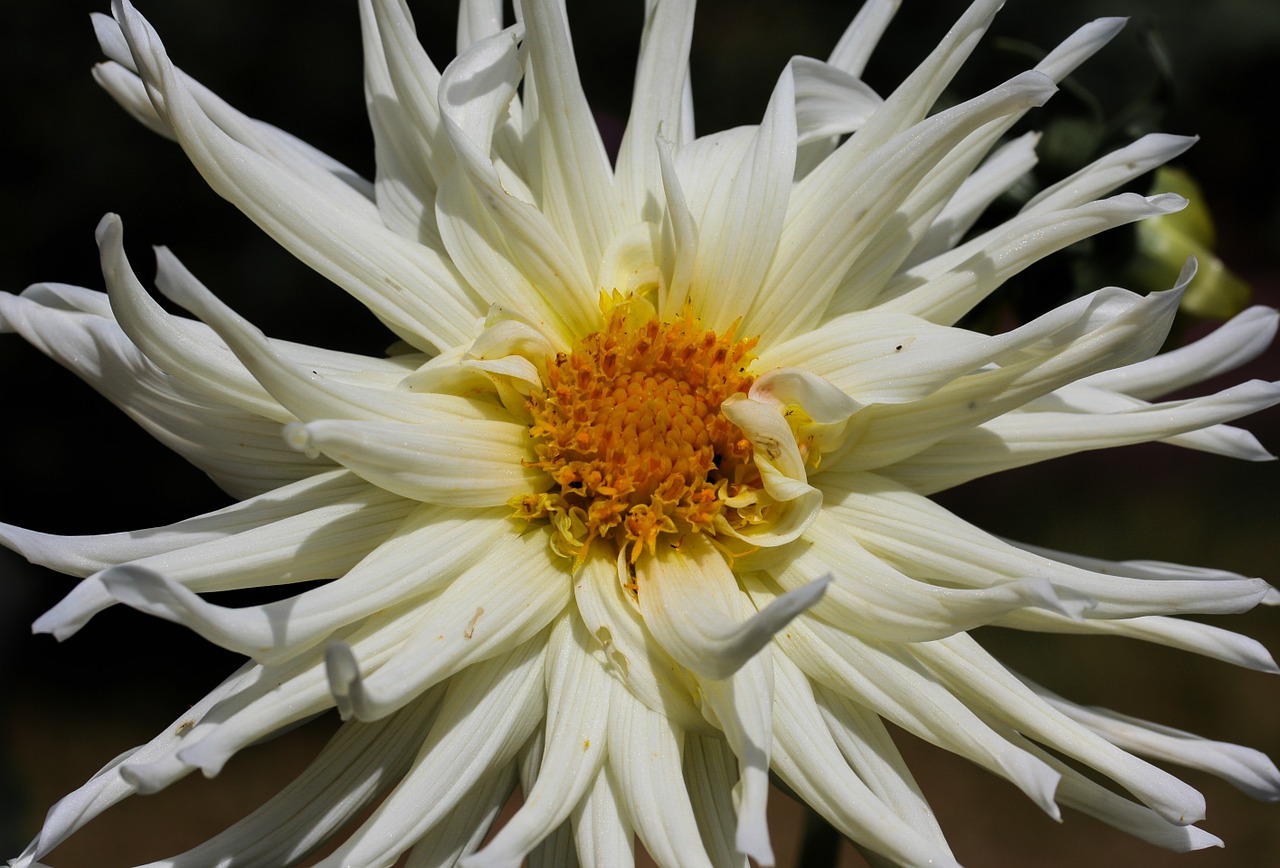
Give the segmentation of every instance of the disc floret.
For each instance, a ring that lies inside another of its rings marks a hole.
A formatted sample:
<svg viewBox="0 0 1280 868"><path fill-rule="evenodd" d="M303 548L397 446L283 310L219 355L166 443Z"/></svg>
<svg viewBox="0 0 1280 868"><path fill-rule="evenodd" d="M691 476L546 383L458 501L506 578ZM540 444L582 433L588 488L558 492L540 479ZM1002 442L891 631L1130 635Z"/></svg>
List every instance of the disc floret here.
<svg viewBox="0 0 1280 868"><path fill-rule="evenodd" d="M703 327L688 307L673 321L661 321L649 305L636 299L616 300L605 309L603 328L582 338L571 350L548 359L546 381L529 399L536 466L551 475L552 490L515 499L518 516L531 520L546 517L554 525L553 545L559 552L581 559L593 540L611 539L635 561L645 549L653 554L660 535L703 531L714 533L718 521L737 527L744 521L734 506L755 503L751 493L761 482L752 460L752 444L719 410L730 395L747 392L755 377L748 372L756 340L736 338L736 323L721 334Z"/></svg>

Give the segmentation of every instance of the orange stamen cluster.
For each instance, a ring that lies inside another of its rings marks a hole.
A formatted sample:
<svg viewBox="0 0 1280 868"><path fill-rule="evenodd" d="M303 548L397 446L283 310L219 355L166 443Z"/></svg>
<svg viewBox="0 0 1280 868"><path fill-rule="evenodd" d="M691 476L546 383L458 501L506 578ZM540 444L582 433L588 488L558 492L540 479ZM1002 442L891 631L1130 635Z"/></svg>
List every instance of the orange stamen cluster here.
<svg viewBox="0 0 1280 868"><path fill-rule="evenodd" d="M571 352L548 360L546 384L529 398L536 460L531 464L549 473L555 484L550 492L515 499L517 514L527 519L549 518L558 530L557 550L582 558L593 540L612 537L620 548L630 545L633 564L643 549L653 553L660 534L711 530L718 516L733 510L725 502L760 484L748 439L719 410L728 396L746 392L754 378L745 371L753 359L754 339L735 340L732 326L724 336L701 328L689 309L673 323L652 319L636 323L636 313L625 301L608 311L604 328L583 338Z"/></svg>

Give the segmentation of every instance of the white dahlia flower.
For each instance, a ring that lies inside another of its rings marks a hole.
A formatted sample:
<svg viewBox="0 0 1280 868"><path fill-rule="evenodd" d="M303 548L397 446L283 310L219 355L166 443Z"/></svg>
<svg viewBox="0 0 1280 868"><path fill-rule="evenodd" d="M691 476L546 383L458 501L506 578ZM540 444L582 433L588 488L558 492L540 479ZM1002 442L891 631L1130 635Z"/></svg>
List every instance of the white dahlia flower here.
<svg viewBox="0 0 1280 868"><path fill-rule="evenodd" d="M239 500L233 506L146 532L64 537L3 525L0 540L32 561L84 579L35 626L64 639L115 602L179 623L248 661L152 741L116 759L56 805L16 866L32 866L89 820L129 795L159 791L195 769L212 776L240 749L335 706L345 723L311 766L257 811L199 847L155 865L292 865L327 843L326 866L409 866L632 865L639 840L660 866L774 864L766 807L771 776L867 853L901 865L955 865L944 833L887 731L886 721L1008 779L1054 819L1065 805L1174 851L1211 846L1201 794L1151 760L1212 772L1260 799L1280 796L1280 775L1263 754L1070 700L1004 666L968 634L976 626L1131 637L1266 671L1277 667L1258 642L1181 615L1239 613L1278 595L1260 579L1161 562L1107 562L1023 546L979 531L928 497L983 475L1085 450L1156 440L1252 461L1271 457L1252 436L1225 423L1280 401L1280 386L1254 380L1200 398L1163 399L1260 354L1276 330L1276 312L1251 308L1199 342L1157 356L1192 269L1170 290L1145 296L1105 287L1002 334L979 334L955 323L1025 266L1088 235L1183 207L1180 197L1113 192L1185 150L1189 138L1150 134L1045 190L1005 223L972 232L985 208L1034 164L1036 137L1004 134L1121 28L1116 18L1087 23L1030 70L949 109L930 112L1002 4L978 0L903 84L882 98L859 77L897 2L868 0L826 61L797 57L782 71L760 124L695 136L688 94L693 0L648 0L629 122L616 160L610 162L579 82L563 1L528 0L505 28L498 2L463 0L457 57L440 72L423 51L401 0L360 0L368 100L378 158L372 184L281 130L242 115L173 65L151 25L125 0L114 0L113 18L97 17L101 85L145 124L177 142L209 184L297 257L362 302L400 341L386 358L342 353L270 339L218 300L167 249L158 251L157 290L199 320L167 314L135 277L114 215L97 232L107 294L53 283L0 297L0 325L69 367ZM226 608L202 593L328 579L261 605ZM523 806L487 839L497 812L519 785Z"/></svg>

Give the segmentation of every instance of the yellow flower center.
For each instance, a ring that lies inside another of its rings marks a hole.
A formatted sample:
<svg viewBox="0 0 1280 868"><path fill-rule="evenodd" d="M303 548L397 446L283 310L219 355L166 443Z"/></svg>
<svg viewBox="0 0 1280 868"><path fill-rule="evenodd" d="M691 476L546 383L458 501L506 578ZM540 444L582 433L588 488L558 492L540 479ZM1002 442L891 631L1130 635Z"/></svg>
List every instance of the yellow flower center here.
<svg viewBox="0 0 1280 868"><path fill-rule="evenodd" d="M702 328L689 309L673 323L653 318L636 323L637 310L627 301L610 308L603 328L582 338L570 353L548 358L546 383L529 398L536 461L531 464L548 472L555 484L549 492L518 497L512 503L521 518L548 518L556 528L552 543L558 552L581 559L594 539L612 538L620 549L630 545L633 564L643 550L653 553L660 535L712 531L719 520L739 527L747 520L737 510L752 505L761 481L752 461L752 446L740 429L719 412L722 402L733 393L745 393L755 378L747 372L756 339L735 339L733 326L723 336Z"/></svg>

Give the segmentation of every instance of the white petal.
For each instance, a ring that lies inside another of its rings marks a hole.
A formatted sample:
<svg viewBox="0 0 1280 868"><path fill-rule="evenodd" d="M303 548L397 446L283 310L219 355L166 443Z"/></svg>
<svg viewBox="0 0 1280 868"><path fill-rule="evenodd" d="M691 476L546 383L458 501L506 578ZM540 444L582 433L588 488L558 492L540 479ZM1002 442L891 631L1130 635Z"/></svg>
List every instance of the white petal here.
<svg viewBox="0 0 1280 868"><path fill-rule="evenodd" d="M542 631L567 606L570 592L568 570L546 558L544 537L537 533L500 538L475 565L411 609L414 626L388 659L364 661L358 647L335 641L326 652L326 668L333 696L342 715L374 720L403 706L419 692L473 664L502 653Z"/></svg>
<svg viewBox="0 0 1280 868"><path fill-rule="evenodd" d="M1208 397L1133 407L1110 413L1044 412L1015 412L999 417L973 429L956 434L887 469L888 475L922 493L933 493L990 474L1080 452L1158 440L1265 461L1273 457L1245 432L1243 437L1224 438L1218 425L1280 403L1280 385L1253 380ZM1211 429L1220 435L1212 438L1194 436L1209 433Z"/></svg>
<svg viewBox="0 0 1280 868"><path fill-rule="evenodd" d="M389 864L412 843L428 833L487 776L509 764L543 718L546 699L541 674L545 657L545 637L538 637L504 654L468 668L451 681L438 716L408 774L378 808L341 846L318 864L324 868Z"/></svg>
<svg viewBox="0 0 1280 868"><path fill-rule="evenodd" d="M579 860L583 865L601 868L635 868L635 834L631 825L623 814L611 775L606 768L600 772L586 797L574 810L573 825Z"/></svg>
<svg viewBox="0 0 1280 868"><path fill-rule="evenodd" d="M594 545L585 562L574 576L573 589L579 614L597 645L592 651L611 675L624 685L627 691L655 711L660 711L670 718L684 731L716 733L706 722L692 699L694 684L692 677L666 652L649 631L634 602L623 588L619 576L619 559Z"/></svg>
<svg viewBox="0 0 1280 868"><path fill-rule="evenodd" d="M296 418L270 396L220 339L205 327L171 316L148 295L133 271L124 252L122 223L117 215L109 214L98 224L97 233L103 272L113 312L125 334L160 369L183 380L213 390L224 400L240 408L283 423ZM181 267L167 250L163 256L170 259L169 271Z"/></svg>
<svg viewBox="0 0 1280 868"><path fill-rule="evenodd" d="M276 491L239 502L225 508L166 526L115 533L78 536L61 536L0 524L0 543L16 551L29 561L70 575L84 577L116 564L160 554L219 538L281 519L318 506L343 502L351 495L368 490L368 484L346 471L339 470L313 476Z"/></svg>
<svg viewBox="0 0 1280 868"><path fill-rule="evenodd" d="M946 840L934 814L880 717L854 701L816 684L812 684L815 700L825 723L846 761L862 781L920 835L941 849L947 848Z"/></svg>
<svg viewBox="0 0 1280 868"><path fill-rule="evenodd" d="M770 655L763 653L754 656L725 679L698 679L705 710L723 730L727 742L738 759L739 781L737 788L737 819L734 843L737 852L747 855L759 866L773 866L774 858L767 816L770 759L772 743L774 689L772 659ZM744 594L739 594L741 616L748 616L753 609Z"/></svg>
<svg viewBox="0 0 1280 868"><path fill-rule="evenodd" d="M440 91L445 131L456 155L458 170L442 181L436 215L451 257L485 300L515 308L534 318L539 326L557 335L562 346L572 344L572 337L592 331L599 320L598 300L591 283L595 262L586 263L549 218L532 203L518 198L505 188L491 154L493 134L516 93L520 72L514 28L482 41L445 69Z"/></svg>
<svg viewBox="0 0 1280 868"><path fill-rule="evenodd" d="M191 91L195 99L217 126L238 142L273 162L278 168L333 196L354 212L375 216L372 185L351 169L297 138L273 126L240 113L202 85L179 70L174 71ZM111 17L92 12L91 19L102 50L113 62L99 65L94 69L95 79L135 118L163 136L173 139L174 135L166 121L160 117L148 96L121 28Z"/></svg>
<svg viewBox="0 0 1280 868"><path fill-rule="evenodd" d="M307 768L248 816L191 850L154 864L168 868L195 868L240 864L282 865L295 863L315 849L396 782L406 772L421 743L422 732L429 729L444 690L439 690L392 717L372 723L350 721L344 724Z"/></svg>
<svg viewBox="0 0 1280 868"><path fill-rule="evenodd" d="M912 647L911 653L947 684L968 704L980 703L993 716L1040 743L1074 758L1114 780L1171 823L1185 825L1203 819L1205 803L1201 794L1180 780L1118 748L1051 708L965 633L931 643L923 643Z"/></svg>
<svg viewBox="0 0 1280 868"><path fill-rule="evenodd" d="M1260 603L1270 587L1263 581L1227 574L1170 581L1154 581L1077 568L1023 551L984 532L899 483L872 474L830 475L822 479L829 498L827 510L836 515L865 548L909 574L933 577L964 586L986 586L992 581L1038 577L1050 581L1061 598L1087 600L1089 605L1079 612L1085 618L1127 618L1153 614L1226 613L1245 611Z"/></svg>
<svg viewBox="0 0 1280 868"><path fill-rule="evenodd" d="M898 864L917 866L958 866L944 842L922 836L885 805L848 766L823 723L807 680L802 672L782 652L774 651L777 691L775 718L775 771L809 805L846 835Z"/></svg>
<svg viewBox="0 0 1280 868"><path fill-rule="evenodd" d="M1026 133L998 149L964 180L934 219L906 258L898 266L899 270L907 269L956 246L992 201L1005 192L1037 164L1035 148L1040 139L1039 133Z"/></svg>
<svg viewBox="0 0 1280 868"><path fill-rule="evenodd" d="M403 868L454 868L462 857L477 850L519 783L514 762L503 767L482 776L445 817L435 824L430 832L413 846Z"/></svg>
<svg viewBox="0 0 1280 868"><path fill-rule="evenodd" d="M440 413L435 421L419 423L324 420L286 425L284 434L289 446L309 454L321 453L382 488L414 500L463 507L483 507L503 504L513 497L546 489L552 482L547 474L523 464L530 456L528 430L518 423L467 418Z"/></svg>
<svg viewBox="0 0 1280 868"><path fill-rule="evenodd" d="M621 685L611 683L613 695L609 705L609 773L618 782L613 794L621 803L622 812L658 865L679 865L691 868L712 868L703 846L682 774L681 743L683 732L666 716L650 709L630 695Z"/></svg>
<svg viewBox="0 0 1280 868"><path fill-rule="evenodd" d="M1200 340L1140 362L1096 374L1082 381L1081 385L1113 390L1138 398L1152 399L1229 371L1257 357L1270 345L1275 336L1280 313L1270 308L1255 306L1247 309Z"/></svg>
<svg viewBox="0 0 1280 868"><path fill-rule="evenodd" d="M708 855L714 865L738 868L748 868L747 858L735 845L739 820L732 793L738 781L738 759L722 737L686 734L683 763L686 786Z"/></svg>
<svg viewBox="0 0 1280 868"><path fill-rule="evenodd" d="M1059 790L1059 797L1062 804L1080 811L1141 840L1177 852L1186 852L1212 847L1222 847L1223 843L1219 838L1195 826L1171 823L1154 812L1095 782L1067 764L1030 744L1026 747L1062 774L1062 779Z"/></svg>
<svg viewBox="0 0 1280 868"><path fill-rule="evenodd" d="M171 281L164 286L173 300L204 319L221 337L258 382L295 416L308 421L319 418L395 420L405 422L423 422L433 420L441 410L482 418L485 414L473 405L453 397L374 388L361 384L348 384L323 375L287 355L287 346L268 340L264 334L192 278L188 281ZM378 368L378 361L371 361L370 368Z"/></svg>
<svg viewBox="0 0 1280 868"><path fill-rule="evenodd" d="M116 0L114 8L154 102L187 154L212 188L240 207L271 236L326 277L345 288L408 342L423 349L451 347L467 339L481 307L447 260L358 213L344 210L342 203L321 190L276 171L272 164L228 137L212 123L174 71L153 28L124 0Z"/></svg>
<svg viewBox="0 0 1280 868"><path fill-rule="evenodd" d="M525 87L531 83L536 94L538 114L534 132L541 161L542 199L540 209L549 216L563 238L576 245L588 271L599 261L618 227L620 214L614 202L611 166L580 82L563 0L552 0L521 6L527 35L525 40L529 69Z"/></svg>
<svg viewBox="0 0 1280 868"><path fill-rule="evenodd" d="M615 183L625 219L659 222L663 197L658 150L654 143L655 137L660 135L672 142L682 141L682 102L688 83L689 50L692 36L695 4L692 0L647 0L629 119L617 156Z"/></svg>
<svg viewBox="0 0 1280 868"><path fill-rule="evenodd" d="M435 99L441 76L415 37L413 22L404 4L398 0L361 0L359 7L363 48L366 103L374 140L377 175L375 185L377 206L383 222L402 236L441 250L438 230L435 225L434 199L439 180L450 165L450 154L439 128L439 108Z"/></svg>
<svg viewBox="0 0 1280 868"><path fill-rule="evenodd" d="M107 764L83 785L54 804L47 813L39 835L14 863L18 865L28 865L47 854L91 820L113 805L136 793L138 789L119 772L125 762L143 762L168 755L194 720L198 720L225 697L238 689L254 667L248 663L234 673L146 744L125 752Z"/></svg>
<svg viewBox="0 0 1280 868"><path fill-rule="evenodd" d="M594 783L605 760L611 687L607 675L591 653L592 640L577 615L566 613L552 630L546 656L547 708L545 747L541 754L541 769L534 784L526 793L522 806L484 849L462 863L467 868L509 866L517 868L532 848L568 819L574 809Z"/></svg>
<svg viewBox="0 0 1280 868"><path fill-rule="evenodd" d="M1125 193L1059 211L1022 215L997 226L993 230L896 276L882 291L876 309L912 314L943 324L952 324L1010 277L1035 262L1079 240L1128 223L1181 210L1187 200L1169 193L1145 198L1135 193Z"/></svg>
<svg viewBox="0 0 1280 868"><path fill-rule="evenodd" d="M1055 90L1051 82L1038 72L1024 74L982 96L926 119L897 139L888 142L848 171L828 178L825 167L838 164L837 153L798 185L792 200L799 197L802 186L815 183L822 185L815 193L793 205L783 227L779 245L758 300L750 313L750 321L759 324L762 343L787 338L816 326L849 266L862 254L891 214L946 154L962 142L969 133L994 120L1043 102ZM866 135L868 124L846 143L846 148ZM874 116L871 123L889 110L888 105Z"/></svg>
<svg viewBox="0 0 1280 868"><path fill-rule="evenodd" d="M977 717L971 708L932 678L925 675L917 664L893 645L869 644L814 617L797 619L774 639L779 649L812 680L854 700L920 738L958 754L1013 782L1050 816L1059 816L1053 797L1059 775L1008 742ZM747 580L748 590L759 606L776 597L776 593L755 580Z"/></svg>
<svg viewBox="0 0 1280 868"><path fill-rule="evenodd" d="M644 558L637 565L639 609L654 637L677 662L705 678L722 679L732 675L769 642L773 635L820 598L828 583L827 577L817 578L799 589L779 598L774 604L754 613L743 597L736 578L720 551L699 534L686 535L678 548L660 548L656 556Z"/></svg>
<svg viewBox="0 0 1280 868"><path fill-rule="evenodd" d="M332 465L288 452L279 441L279 424L223 402L216 394L164 374L142 355L111 319L92 313L49 306L55 297L48 287L37 287L19 297L0 292L0 331L17 331L40 350L72 370L157 438L211 476L219 485L235 496L246 497L327 469Z"/></svg>
<svg viewBox="0 0 1280 868"><path fill-rule="evenodd" d="M1110 620L1068 620L1054 613L1041 610L1021 610L1002 617L993 623L1026 631L1096 635L1112 635L1140 640L1202 655L1228 663L1272 674L1280 673L1280 668L1268 650L1257 640L1214 626L1182 618L1155 616Z"/></svg>
<svg viewBox="0 0 1280 868"><path fill-rule="evenodd" d="M741 317L744 334L758 334L764 323L754 320L750 310L778 244L794 172L796 147L795 82L789 66L779 78L764 116L739 164L726 165L702 206L692 203L699 222L698 253L694 263L690 289L697 313L714 331L724 331Z"/></svg>
<svg viewBox="0 0 1280 868"><path fill-rule="evenodd" d="M664 248L663 266L667 279L660 296L658 310L663 318L672 319L681 311L689 300L690 281L698 244L697 223L690 209L674 163L669 142L660 138L655 143L659 159L666 208L663 228ZM690 149L698 147L696 142Z"/></svg>
<svg viewBox="0 0 1280 868"><path fill-rule="evenodd" d="M493 35L503 29L503 5L501 0L464 0L460 3L456 47L456 52L459 56L477 42Z"/></svg>
<svg viewBox="0 0 1280 868"><path fill-rule="evenodd" d="M430 593L471 567L511 532L506 509L480 515L444 507L422 507L407 519L390 538L374 547L367 557L333 581L293 597L254 607L228 608L208 603L178 583L169 571L163 574L131 565L113 570L101 577L115 598L151 614L184 624L216 644L270 663L301 653L336 630L363 617Z"/></svg>
<svg viewBox="0 0 1280 868"><path fill-rule="evenodd" d="M818 140L845 135L858 129L882 104L880 97L858 78L837 66L804 57L794 57L789 66L795 78L795 107L798 146L813 144Z"/></svg>
<svg viewBox="0 0 1280 868"><path fill-rule="evenodd" d="M1158 133L1151 133L1125 147L1110 152L1074 174L1043 190L1025 204L1021 213L1046 213L1083 204L1115 189L1178 157L1193 145L1199 138Z"/></svg>
<svg viewBox="0 0 1280 868"><path fill-rule="evenodd" d="M1256 799L1264 801L1280 801L1280 773L1273 762L1259 751L1242 746L1208 739L1180 730L1136 718L1103 708L1082 706L1065 700L1040 686L1023 679L1025 683L1054 708L1121 748L1139 755L1207 772L1221 778Z"/></svg>
<svg viewBox="0 0 1280 868"><path fill-rule="evenodd" d="M905 575L867 551L851 535L853 526L832 511L822 511L801 540L791 545L776 566L766 561L761 567L786 591L795 592L805 587L817 576L833 576L823 598L814 604L811 613L862 637L903 642L929 641L985 624L1012 610L1029 606L1042 607L1067 614L1069 609L1057 597L1050 582L1042 577L995 582L979 590L936 585ZM1070 612L1079 612L1079 606L1072 606Z"/></svg>
<svg viewBox="0 0 1280 868"><path fill-rule="evenodd" d="M1118 289L1103 289L1066 304L1013 331L991 339L994 365L945 385L921 400L908 403L872 405L861 410L851 421L847 453L826 464L841 469L873 469L901 461L953 433L972 428L1091 373L1153 355L1167 333L1188 275L1184 277L1176 289L1143 297Z"/></svg>

